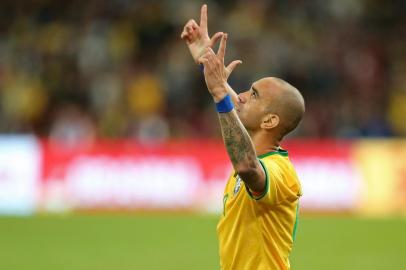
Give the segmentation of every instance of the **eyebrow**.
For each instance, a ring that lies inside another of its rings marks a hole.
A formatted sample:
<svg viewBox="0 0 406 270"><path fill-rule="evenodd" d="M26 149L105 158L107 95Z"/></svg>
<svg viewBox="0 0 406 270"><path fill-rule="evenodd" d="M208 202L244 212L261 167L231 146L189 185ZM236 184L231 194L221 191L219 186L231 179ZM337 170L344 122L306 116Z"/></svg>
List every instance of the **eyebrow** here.
<svg viewBox="0 0 406 270"><path fill-rule="evenodd" d="M254 92L255 92L258 97L260 97L260 96L257 89L252 85L251 87Z"/></svg>

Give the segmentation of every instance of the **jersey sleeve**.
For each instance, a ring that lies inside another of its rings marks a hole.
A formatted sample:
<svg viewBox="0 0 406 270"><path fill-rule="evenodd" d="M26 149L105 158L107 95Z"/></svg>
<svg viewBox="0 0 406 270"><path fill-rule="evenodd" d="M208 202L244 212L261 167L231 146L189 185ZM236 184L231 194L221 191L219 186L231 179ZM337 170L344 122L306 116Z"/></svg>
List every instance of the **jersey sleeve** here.
<svg viewBox="0 0 406 270"><path fill-rule="evenodd" d="M261 203L272 205L277 205L286 201L293 201L297 200L301 193L299 184L296 180L296 174L291 167L287 165L282 162L278 162L272 159L265 160L259 159L259 161L263 168L265 172L266 176L266 183L264 192L261 194L253 194L247 187L247 192L251 198Z"/></svg>

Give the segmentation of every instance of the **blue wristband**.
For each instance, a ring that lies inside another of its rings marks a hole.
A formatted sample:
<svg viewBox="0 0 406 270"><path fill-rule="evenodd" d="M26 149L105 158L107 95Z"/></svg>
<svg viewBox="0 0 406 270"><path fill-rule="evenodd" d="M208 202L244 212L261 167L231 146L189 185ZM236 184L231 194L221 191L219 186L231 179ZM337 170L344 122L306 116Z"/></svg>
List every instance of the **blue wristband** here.
<svg viewBox="0 0 406 270"><path fill-rule="evenodd" d="M204 65L202 64L200 64L199 67L202 73L204 74Z"/></svg>
<svg viewBox="0 0 406 270"><path fill-rule="evenodd" d="M216 108L218 113L227 113L233 110L234 107L232 102L231 99L230 95L226 95L225 98L220 101L221 102L216 103Z"/></svg>

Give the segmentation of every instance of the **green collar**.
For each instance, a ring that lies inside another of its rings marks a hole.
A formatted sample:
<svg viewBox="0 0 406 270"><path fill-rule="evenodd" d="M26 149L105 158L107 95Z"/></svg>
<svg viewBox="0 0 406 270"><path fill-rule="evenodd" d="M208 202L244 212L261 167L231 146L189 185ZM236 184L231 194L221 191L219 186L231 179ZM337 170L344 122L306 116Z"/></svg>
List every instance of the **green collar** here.
<svg viewBox="0 0 406 270"><path fill-rule="evenodd" d="M278 154L284 156L288 156L288 151L287 151L283 149L279 148L278 150L269 152L261 155L257 157L260 158L264 158L268 156Z"/></svg>

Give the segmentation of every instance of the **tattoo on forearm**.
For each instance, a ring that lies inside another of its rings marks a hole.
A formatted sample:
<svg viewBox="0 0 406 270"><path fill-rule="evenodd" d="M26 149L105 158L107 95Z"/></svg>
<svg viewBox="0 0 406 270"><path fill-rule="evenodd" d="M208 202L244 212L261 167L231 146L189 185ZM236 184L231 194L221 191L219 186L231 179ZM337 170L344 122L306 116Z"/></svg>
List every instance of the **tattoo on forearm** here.
<svg viewBox="0 0 406 270"><path fill-rule="evenodd" d="M243 162L249 162L256 158L256 153L253 145L248 133L240 121L238 117L234 111L230 113L223 113L219 114L219 118L224 142L230 158L234 166Z"/></svg>

